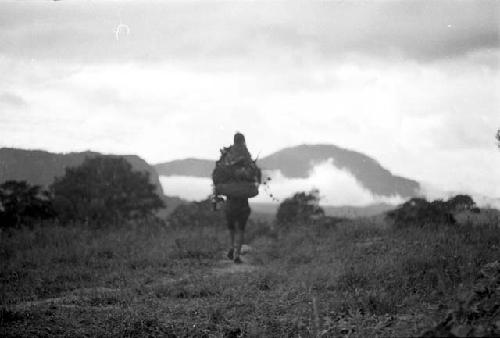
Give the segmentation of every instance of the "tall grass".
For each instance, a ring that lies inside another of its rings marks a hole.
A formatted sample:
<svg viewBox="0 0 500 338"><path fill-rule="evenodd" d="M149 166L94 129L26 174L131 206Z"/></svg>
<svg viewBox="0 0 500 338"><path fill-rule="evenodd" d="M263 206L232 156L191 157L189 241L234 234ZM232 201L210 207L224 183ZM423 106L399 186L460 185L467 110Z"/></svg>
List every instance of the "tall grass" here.
<svg viewBox="0 0 500 338"><path fill-rule="evenodd" d="M16 230L9 234L4 233L1 238L0 261L2 283L0 301L4 304L55 296L62 292L78 288L99 286L124 287L136 280L144 278L148 271L154 273L159 270L175 275L181 270L188 269L190 265L199 265L202 259L212 259L221 247L221 239L218 233L189 229L172 231L164 227L149 227L133 224L121 228L101 229L89 229L77 226L67 227L56 225L49 225ZM183 258L198 258L193 260Z"/></svg>
<svg viewBox="0 0 500 338"><path fill-rule="evenodd" d="M105 230L91 230L78 227L49 226L18 230L9 235L3 234L0 240L1 294L0 335L28 334L101 335L138 336L175 334L179 336L207 335L234 336L241 334L252 336L374 336L402 336L415 335L433 323L473 285L481 265L500 258L500 233L496 227L446 226L395 230L383 224L374 224L367 220L353 220L332 226L316 225L296 225L283 230L271 230L266 223L249 223L249 241L253 248L251 261L256 268L247 273L217 273L213 268L222 264L227 239L225 229L217 227L169 229L165 227L136 224ZM66 299L58 303L26 305L27 301L59 297Z"/></svg>

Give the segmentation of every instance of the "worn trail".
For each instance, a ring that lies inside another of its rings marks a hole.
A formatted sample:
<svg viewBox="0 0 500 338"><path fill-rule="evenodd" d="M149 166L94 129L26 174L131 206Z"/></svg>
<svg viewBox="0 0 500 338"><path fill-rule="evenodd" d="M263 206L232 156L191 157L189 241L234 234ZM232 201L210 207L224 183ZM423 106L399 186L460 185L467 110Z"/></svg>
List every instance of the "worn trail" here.
<svg viewBox="0 0 500 338"><path fill-rule="evenodd" d="M254 264L253 248L247 245L242 245L242 257L243 263L237 264L227 258L225 253L221 254L222 258L218 262L216 266L212 270L215 275L233 274L242 273L249 273L257 271L260 268Z"/></svg>

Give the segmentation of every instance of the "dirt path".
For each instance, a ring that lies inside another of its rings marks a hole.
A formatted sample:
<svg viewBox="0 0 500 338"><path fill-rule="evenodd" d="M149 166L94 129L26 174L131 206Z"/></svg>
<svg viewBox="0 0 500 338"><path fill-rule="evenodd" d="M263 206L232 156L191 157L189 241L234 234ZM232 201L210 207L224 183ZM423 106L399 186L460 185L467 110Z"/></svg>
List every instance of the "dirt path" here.
<svg viewBox="0 0 500 338"><path fill-rule="evenodd" d="M24 311L31 308L48 305L56 305L60 307L72 308L83 307L101 309L114 309L118 306L103 304L90 305L88 304L82 306L83 302L87 302L92 301L92 299L104 298L106 297L111 298L123 292L121 289L115 288L95 287L97 288L83 288L65 292L58 297L54 297L21 302L11 306L18 311Z"/></svg>
<svg viewBox="0 0 500 338"><path fill-rule="evenodd" d="M221 258L213 269L213 273L218 276L226 274L249 273L254 272L260 268L253 264L253 248L247 245L242 245L242 259L243 263L237 264L230 260L226 257L226 253L221 253Z"/></svg>

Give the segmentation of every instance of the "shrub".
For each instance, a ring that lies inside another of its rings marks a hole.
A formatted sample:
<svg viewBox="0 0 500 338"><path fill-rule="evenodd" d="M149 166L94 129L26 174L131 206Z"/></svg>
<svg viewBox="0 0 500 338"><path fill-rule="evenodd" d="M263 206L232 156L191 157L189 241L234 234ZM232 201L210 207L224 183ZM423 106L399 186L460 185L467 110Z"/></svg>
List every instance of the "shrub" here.
<svg viewBox="0 0 500 338"><path fill-rule="evenodd" d="M65 177L57 178L50 188L54 196L54 205L62 220L87 221L99 224L108 223L115 223L119 221L153 216L153 212L164 207L164 203L155 192L155 186L149 182L149 173L133 171L129 162L122 158L116 157L97 156L92 158L87 158L80 166L66 169Z"/></svg>
<svg viewBox="0 0 500 338"><path fill-rule="evenodd" d="M276 221L278 225L288 225L294 223L308 224L312 222L316 219L324 216L324 211L319 205L320 198L319 195L319 190L313 190L308 193L304 192L298 192L291 197L284 200L279 206L276 217Z"/></svg>
<svg viewBox="0 0 500 338"><path fill-rule="evenodd" d="M475 203L470 195L457 195L452 198L451 198L446 202L449 209L453 211L472 210L473 210L477 207L475 207Z"/></svg>
<svg viewBox="0 0 500 338"><path fill-rule="evenodd" d="M468 209L473 209L475 204L471 197L467 195L458 195L446 201L436 200L429 202L423 198L413 198L399 206L398 208L387 213L386 217L393 221L396 227L415 226L440 225L451 225L456 223L453 212Z"/></svg>
<svg viewBox="0 0 500 338"><path fill-rule="evenodd" d="M54 218L55 214L50 196L48 192L42 190L40 186L31 186L25 181L18 181L10 180L0 185L0 227L17 227L21 225L31 225L36 221Z"/></svg>
<svg viewBox="0 0 500 338"><path fill-rule="evenodd" d="M219 209L213 212L211 199L206 199L199 202L193 202L186 204L179 205L170 215L168 218L168 224L174 228L191 227L206 227L225 224L225 219L223 210Z"/></svg>

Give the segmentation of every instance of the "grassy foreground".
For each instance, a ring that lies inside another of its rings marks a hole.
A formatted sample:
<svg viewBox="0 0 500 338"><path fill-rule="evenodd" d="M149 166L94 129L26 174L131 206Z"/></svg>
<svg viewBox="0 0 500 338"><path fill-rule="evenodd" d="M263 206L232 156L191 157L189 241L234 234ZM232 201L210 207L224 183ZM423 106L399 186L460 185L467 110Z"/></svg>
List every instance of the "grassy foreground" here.
<svg viewBox="0 0 500 338"><path fill-rule="evenodd" d="M445 227L434 229L412 229L396 230L364 220L356 220L332 227L299 226L270 235L262 223L249 228L249 243L252 249L245 257L247 269L232 271L224 261L226 234L224 228L171 230L155 226L136 225L117 230L89 230L51 225L31 230L20 230L10 234L3 233L0 239L0 336L85 336L241 336L414 336L436 323L474 283L481 265L500 258L500 233L496 227Z"/></svg>

